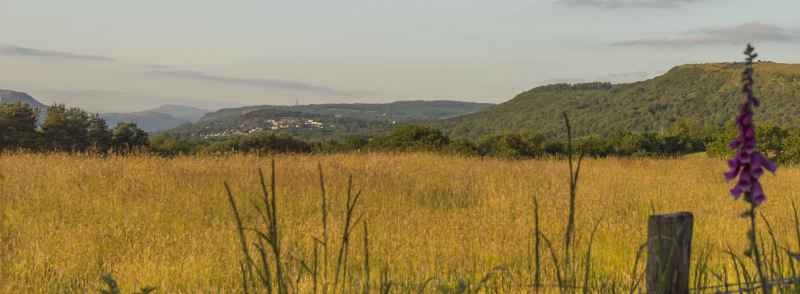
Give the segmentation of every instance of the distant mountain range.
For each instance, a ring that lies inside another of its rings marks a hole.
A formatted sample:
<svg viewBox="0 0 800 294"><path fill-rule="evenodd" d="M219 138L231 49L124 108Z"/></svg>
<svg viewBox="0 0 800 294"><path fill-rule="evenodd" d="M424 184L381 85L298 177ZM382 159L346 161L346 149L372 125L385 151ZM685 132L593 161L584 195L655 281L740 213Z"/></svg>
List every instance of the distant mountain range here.
<svg viewBox="0 0 800 294"><path fill-rule="evenodd" d="M119 122L135 122L138 127L146 131L159 131L171 129L185 123L195 122L203 116L212 111L187 106L171 105L164 105L151 110L129 113L104 113L100 115L106 120L107 124L111 127L115 126Z"/></svg>
<svg viewBox="0 0 800 294"><path fill-rule="evenodd" d="M119 122L135 122L139 128L148 131L156 131L174 128L181 124L194 122L211 111L192 107L173 105L163 105L158 108L146 111L127 113L111 113L99 114L105 119L108 126L113 127ZM39 119L43 119L46 112L47 106L41 103L26 93L7 90L0 90L0 102L12 103L16 101L29 105L40 110Z"/></svg>

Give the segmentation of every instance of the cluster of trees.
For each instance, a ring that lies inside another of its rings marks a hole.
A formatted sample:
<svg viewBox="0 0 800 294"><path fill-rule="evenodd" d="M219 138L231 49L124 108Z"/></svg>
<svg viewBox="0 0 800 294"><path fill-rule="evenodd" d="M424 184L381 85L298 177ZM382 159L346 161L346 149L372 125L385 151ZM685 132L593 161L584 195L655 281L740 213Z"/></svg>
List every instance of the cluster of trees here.
<svg viewBox="0 0 800 294"><path fill-rule="evenodd" d="M148 144L148 134L137 127L135 123L118 123L113 129L109 129L104 119L97 114L89 114L83 110L72 107L68 108L63 104L55 104L47 108L44 117L39 125L39 110L32 108L28 105L17 101L13 103L0 102L0 151L13 150L48 151L83 152L107 152L111 150L124 151L129 151Z"/></svg>
<svg viewBox="0 0 800 294"><path fill-rule="evenodd" d="M772 161L779 164L795 164L800 163L800 127L790 124L780 126L770 123L756 124L756 150L763 154ZM739 133L734 124L730 124L725 127L713 141L707 143L707 156L714 158L732 158L736 151L727 148L728 145Z"/></svg>
<svg viewBox="0 0 800 294"><path fill-rule="evenodd" d="M609 82L590 82L586 83L578 83L574 84L564 83L558 83L546 85L534 88L530 91L538 92L561 91L573 91L596 90L608 90L612 88L612 84Z"/></svg>

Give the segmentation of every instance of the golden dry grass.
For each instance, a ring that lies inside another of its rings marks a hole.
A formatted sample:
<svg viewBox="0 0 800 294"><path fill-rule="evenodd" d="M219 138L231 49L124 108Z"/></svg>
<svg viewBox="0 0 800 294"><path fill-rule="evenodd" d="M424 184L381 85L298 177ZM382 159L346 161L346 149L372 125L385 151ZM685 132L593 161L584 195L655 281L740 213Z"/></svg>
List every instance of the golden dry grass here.
<svg viewBox="0 0 800 294"><path fill-rule="evenodd" d="M8 154L0 156L0 293L92 292L101 288L100 276L111 272L127 294L143 286L158 286L158 293L230 293L240 288L238 238L222 181L228 182L242 211L245 224L257 224L257 215L249 200L259 197L258 167L268 175L269 158L246 155L177 157ZM531 284L531 248L534 218L532 197L538 197L542 230L559 249L566 225L568 201L568 167L566 161L550 160L510 161L417 153L393 154L276 155L278 210L285 255L291 260L309 260L313 250L312 236L322 236L317 163L321 164L331 205L331 236L340 235L347 178L352 174L354 188L363 192L357 211L369 224L373 283L377 283L379 267L388 266L390 279L404 283L420 283L435 275L450 284L461 279L475 283L495 266L507 266L518 283ZM592 225L602 217L593 248L593 280L597 283L608 281L628 285L637 247L646 239L646 221L652 207L659 213L690 211L695 215L694 246L711 248L713 266L730 263L720 251L729 245L738 252L745 248L748 222L737 216L747 208L742 201L734 202L726 191L733 185L723 181L724 161L693 157L672 159L584 159L578 185L576 226L580 251L584 251ZM800 200L800 167L780 167L777 178L766 174L762 180L769 200L757 211L767 216L781 244L788 241L793 251L797 249L791 200ZM355 230L350 263L354 279L360 278L363 227ZM551 259L543 257L548 283L553 284Z"/></svg>

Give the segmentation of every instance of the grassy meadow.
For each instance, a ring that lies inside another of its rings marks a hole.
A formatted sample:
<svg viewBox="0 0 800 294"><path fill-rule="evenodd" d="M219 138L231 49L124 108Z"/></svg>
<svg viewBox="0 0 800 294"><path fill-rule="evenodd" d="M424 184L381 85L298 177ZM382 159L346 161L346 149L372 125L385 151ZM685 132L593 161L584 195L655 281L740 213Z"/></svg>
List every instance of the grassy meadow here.
<svg viewBox="0 0 800 294"><path fill-rule="evenodd" d="M34 154L0 154L0 293L95 292L105 287L99 277L110 272L126 294L145 286L159 287L156 293L229 293L241 290L239 263L242 258L233 214L223 183L227 181L247 227L261 223L252 201L262 195L258 168L269 178L271 157L248 155L173 157ZM421 153L408 154L359 153L327 155L276 155L276 192L282 250L293 280L300 274L298 260L312 261L314 238L323 236L318 164L322 169L330 210L329 233L334 240L341 235L348 178L352 175L353 189L362 192L354 213L369 225L371 282L377 290L381 269L386 267L388 280L410 288L436 276L451 288L460 280L476 284L497 265L508 269L515 285L531 285L533 278L534 196L538 200L541 231L552 241L557 255L561 256L569 204L568 163L564 160L547 159L515 161ZM692 156L669 159L608 158L583 160L578 184L576 225L578 250L585 253L593 224L601 219L592 247L592 285L612 284L624 291L632 281L631 272L638 248L646 239L647 218L653 208L658 213L689 211L695 214L693 252L710 251L710 265L719 274L731 261L722 251L729 246L739 254L747 245L748 220L738 218L748 207L742 200L734 202L727 192L734 184L724 182L725 161ZM797 251L792 201L800 202L800 167L780 167L776 178L769 173L761 179L768 199L757 211L766 216L780 245ZM351 237L348 285L363 284L363 223L358 224ZM555 284L550 252L542 248L544 283ZM492 281L499 285L512 283L505 272ZM328 250L334 264L337 245ZM305 273L300 282L308 284L309 275ZM524 286L511 291L528 292Z"/></svg>

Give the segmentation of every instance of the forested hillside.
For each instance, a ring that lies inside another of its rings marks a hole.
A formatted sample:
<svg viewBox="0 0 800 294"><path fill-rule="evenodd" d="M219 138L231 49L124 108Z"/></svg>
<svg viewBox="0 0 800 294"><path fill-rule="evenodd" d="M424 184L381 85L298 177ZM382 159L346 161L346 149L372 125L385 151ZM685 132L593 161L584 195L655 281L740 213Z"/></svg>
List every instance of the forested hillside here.
<svg viewBox="0 0 800 294"><path fill-rule="evenodd" d="M719 64L685 65L675 67L663 75L649 80L626 84L592 83L571 85L567 84L557 84L538 87L522 93L506 102L477 113L447 119L428 121L426 125L439 128L450 137L465 137L475 140L487 135L503 132L516 132L526 129L541 133L552 138L566 137L561 114L567 112L573 121L573 130L577 136L597 135L606 136L613 130L648 131L661 132L679 117L696 119L700 124L721 126L735 117L738 106L744 100L739 91L741 72L745 67L740 63ZM768 62L755 63L755 95L761 99L763 106L755 109L757 119L760 123L769 122L779 124L800 124L800 64L783 64Z"/></svg>

